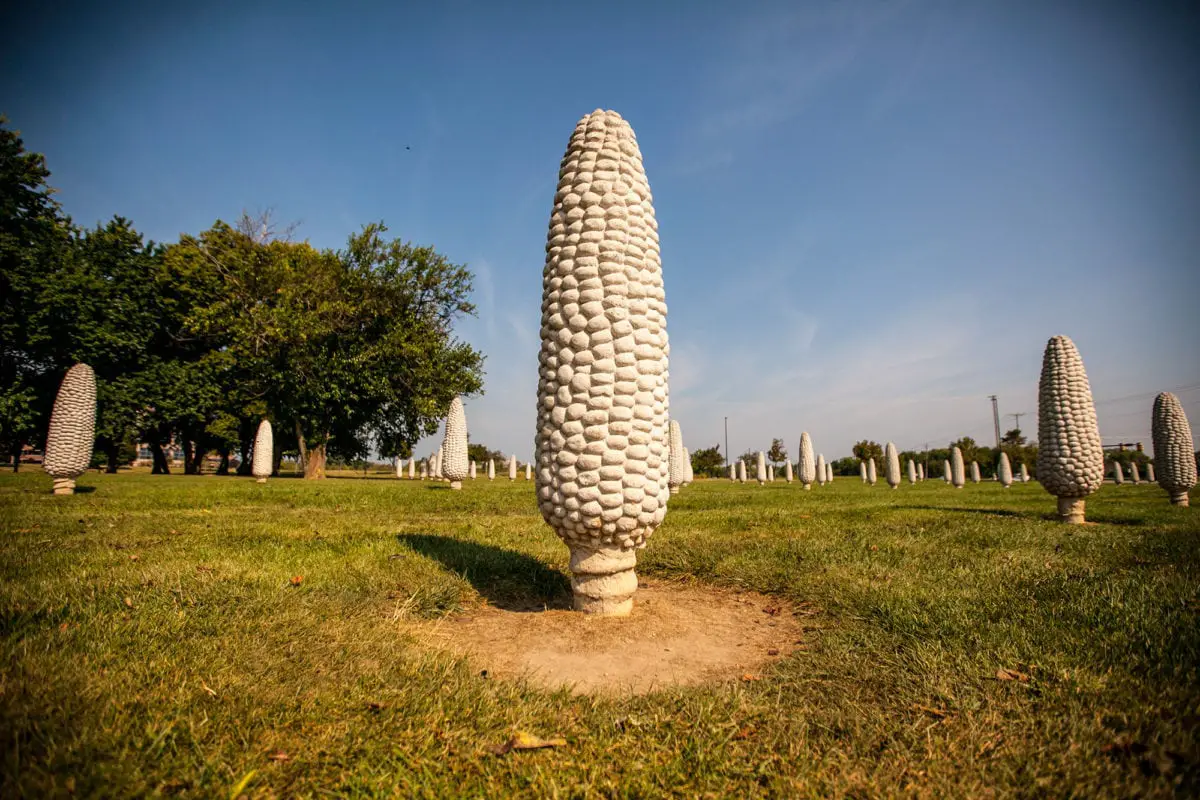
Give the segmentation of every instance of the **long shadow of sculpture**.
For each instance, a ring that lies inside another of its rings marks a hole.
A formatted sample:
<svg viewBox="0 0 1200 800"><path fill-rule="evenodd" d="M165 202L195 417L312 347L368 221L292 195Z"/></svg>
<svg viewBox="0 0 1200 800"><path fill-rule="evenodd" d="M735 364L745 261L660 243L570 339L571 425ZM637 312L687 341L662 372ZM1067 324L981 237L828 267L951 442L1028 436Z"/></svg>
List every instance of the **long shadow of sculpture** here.
<svg viewBox="0 0 1200 800"><path fill-rule="evenodd" d="M1021 512L1008 509L954 507L949 506L915 505L906 508L936 511L942 511L968 513L995 516L1031 519L1047 521L1059 521L1058 515L1050 512L1029 511ZM1089 523L1137 526L1145 524L1145 520L1141 518L1130 518L1111 515L1101 511L1090 513L1088 519Z"/></svg>
<svg viewBox="0 0 1200 800"><path fill-rule="evenodd" d="M531 612L549 609L569 609L572 603L569 579L564 574L525 554L485 544L432 534L399 534L397 539L414 551L439 562L446 568L467 580L492 605L505 610Z"/></svg>

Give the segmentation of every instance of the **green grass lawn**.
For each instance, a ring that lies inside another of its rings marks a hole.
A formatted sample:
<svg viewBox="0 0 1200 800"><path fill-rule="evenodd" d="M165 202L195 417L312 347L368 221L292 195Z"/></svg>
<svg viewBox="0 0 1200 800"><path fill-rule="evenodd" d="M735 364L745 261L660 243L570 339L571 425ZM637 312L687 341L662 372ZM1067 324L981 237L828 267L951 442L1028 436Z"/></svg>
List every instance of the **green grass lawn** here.
<svg viewBox="0 0 1200 800"><path fill-rule="evenodd" d="M52 497L47 476L0 474L0 717L4 796L232 796L596 796L1163 796L1200 794L1200 509L1173 509L1157 486L1108 486L1088 501L1089 526L1064 526L1049 519L1055 501L1035 483L1004 490L992 483L955 490L936 480L894 491L842 477L829 489L700 482L672 500L666 523L639 558L641 577L753 589L811 608L807 648L770 666L760 680L673 689L637 697L581 696L483 677L466 662L424 647L409 634L411 618L456 614L482 600L557 602L568 592L565 549L537 514L530 483L478 480L456 494L439 485L382 478L254 481L210 476L86 475L74 497ZM566 747L496 756L485 751L518 729L567 739Z"/></svg>

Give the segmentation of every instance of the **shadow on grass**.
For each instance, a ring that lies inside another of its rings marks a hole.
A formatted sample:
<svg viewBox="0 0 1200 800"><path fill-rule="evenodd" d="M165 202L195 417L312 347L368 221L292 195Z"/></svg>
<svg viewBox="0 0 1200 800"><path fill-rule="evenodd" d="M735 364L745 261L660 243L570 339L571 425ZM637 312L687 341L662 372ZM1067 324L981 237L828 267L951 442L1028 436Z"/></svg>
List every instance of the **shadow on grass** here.
<svg viewBox="0 0 1200 800"><path fill-rule="evenodd" d="M1040 515L1034 512L1024 513L1006 509L972 508L945 506L920 505L918 506L904 506L904 508L923 510L957 512L981 514L992 516L1002 516L1018 518L1037 518L1045 515Z"/></svg>
<svg viewBox="0 0 1200 800"><path fill-rule="evenodd" d="M416 552L437 561L449 570L463 577L492 605L509 611L532 612L554 609L570 609L571 593L569 579L564 574L525 554L489 545L433 534L399 534L398 541Z"/></svg>
<svg viewBox="0 0 1200 800"><path fill-rule="evenodd" d="M1007 509L973 508L942 506L924 505L920 506L907 506L906 508L925 510L970 513L1005 517L1033 519L1051 522L1057 522L1061 520L1056 513L1036 511L1020 512ZM1127 518L1110 516L1102 512L1089 512L1087 516L1087 523L1103 524L1123 526L1142 526L1146 524L1146 520L1139 518Z"/></svg>

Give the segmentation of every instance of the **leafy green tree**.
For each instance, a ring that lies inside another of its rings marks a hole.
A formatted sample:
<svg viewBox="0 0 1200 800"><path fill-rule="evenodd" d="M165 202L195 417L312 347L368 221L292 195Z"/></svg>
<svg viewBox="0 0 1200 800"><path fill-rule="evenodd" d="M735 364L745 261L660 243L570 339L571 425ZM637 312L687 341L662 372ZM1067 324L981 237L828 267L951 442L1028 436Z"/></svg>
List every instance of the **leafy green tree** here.
<svg viewBox="0 0 1200 800"><path fill-rule="evenodd" d="M689 453L694 475L703 475L709 477L720 477L724 474L725 468L724 458L721 454L719 444L712 447L700 449Z"/></svg>
<svg viewBox="0 0 1200 800"><path fill-rule="evenodd" d="M1006 432L1001 439L1001 446L1020 447L1026 445L1026 438L1018 427Z"/></svg>
<svg viewBox="0 0 1200 800"><path fill-rule="evenodd" d="M861 440L854 445L852 449L855 458L861 461L865 461L870 458L874 458L878 467L883 464L883 448L879 443L869 440ZM858 467L856 463L854 469L856 475Z"/></svg>
<svg viewBox="0 0 1200 800"><path fill-rule="evenodd" d="M787 460L788 456L786 447L782 438L773 438L771 446L766 455L767 460L771 463L776 466Z"/></svg>
<svg viewBox="0 0 1200 800"><path fill-rule="evenodd" d="M477 465L485 465L489 459L495 459L497 464L506 463L507 457L501 451L489 449L487 446L480 443L468 443L468 459L475 461Z"/></svg>

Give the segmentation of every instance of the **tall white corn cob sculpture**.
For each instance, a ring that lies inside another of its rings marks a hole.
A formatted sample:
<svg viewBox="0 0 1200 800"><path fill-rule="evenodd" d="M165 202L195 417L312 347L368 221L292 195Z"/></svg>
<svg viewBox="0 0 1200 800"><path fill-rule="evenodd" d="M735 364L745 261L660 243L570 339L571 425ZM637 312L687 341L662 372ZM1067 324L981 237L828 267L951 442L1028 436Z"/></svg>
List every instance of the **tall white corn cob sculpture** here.
<svg viewBox="0 0 1200 800"><path fill-rule="evenodd" d="M925 468L923 463L919 463L917 466L918 470L918 480L922 482L926 479Z"/></svg>
<svg viewBox="0 0 1200 800"><path fill-rule="evenodd" d="M461 490L462 482L469 474L468 442L467 423L464 406L460 397L455 396L452 401L446 418L444 440L439 452L442 460L441 468L443 476L450 481L451 490Z"/></svg>
<svg viewBox="0 0 1200 800"><path fill-rule="evenodd" d="M792 464L789 459L785 464L785 479L788 484L792 483L794 479Z"/></svg>
<svg viewBox="0 0 1200 800"><path fill-rule="evenodd" d="M973 460L971 463L970 470L971 482L978 484L981 480L981 474L978 462Z"/></svg>
<svg viewBox="0 0 1200 800"><path fill-rule="evenodd" d="M415 455L410 456L408 464L408 477L411 479L415 479L416 475L416 460Z"/></svg>
<svg viewBox="0 0 1200 800"><path fill-rule="evenodd" d="M1006 453L1001 452L997 469L997 475L1000 482L1005 489L1009 488L1013 482L1013 475L1010 461Z"/></svg>
<svg viewBox="0 0 1200 800"><path fill-rule="evenodd" d="M1055 336L1047 342L1039 385L1037 473L1039 480L1047 491L1058 498L1058 514L1066 523L1083 523L1085 519L1085 498L1102 486L1104 475L1104 460L1091 391L1082 360L1073 342L1067 336Z"/></svg>
<svg viewBox="0 0 1200 800"><path fill-rule="evenodd" d="M797 463L799 478L805 490L810 490L812 484L816 478L816 465L811 438L807 431L803 431L800 438L798 464Z"/></svg>
<svg viewBox="0 0 1200 800"><path fill-rule="evenodd" d="M867 483L872 486L876 484L877 480L877 470L875 461L873 457L870 457L867 462Z"/></svg>
<svg viewBox="0 0 1200 800"><path fill-rule="evenodd" d="M759 485L763 485L767 479L765 456L764 451L758 451L756 459L756 479Z"/></svg>
<svg viewBox="0 0 1200 800"><path fill-rule="evenodd" d="M487 471L487 478L490 480L495 480L495 459L489 459Z"/></svg>
<svg viewBox="0 0 1200 800"><path fill-rule="evenodd" d="M906 476L910 484L914 486L917 481L917 470L915 462L911 459L908 459L906 466Z"/></svg>
<svg viewBox="0 0 1200 800"><path fill-rule="evenodd" d="M420 469L419 476L421 480L426 480L428 474L428 470L429 462L428 461L421 463Z"/></svg>
<svg viewBox="0 0 1200 800"><path fill-rule="evenodd" d="M52 410L42 468L53 478L53 494L73 494L75 490L75 479L86 471L93 453L96 409L96 384L94 371L87 364L77 363L69 369L62 380Z"/></svg>
<svg viewBox="0 0 1200 800"><path fill-rule="evenodd" d="M822 453L817 455L816 464L817 483L822 485L826 483L829 478L826 463Z"/></svg>
<svg viewBox="0 0 1200 800"><path fill-rule="evenodd" d="M684 480L682 485L685 486L689 485L693 482L694 474L690 458L690 452L688 448L684 447L683 449L684 465Z"/></svg>
<svg viewBox="0 0 1200 800"><path fill-rule="evenodd" d="M510 455L508 466L508 476L510 481L515 481L517 478L517 461L515 455Z"/></svg>
<svg viewBox="0 0 1200 800"><path fill-rule="evenodd" d="M1148 479L1152 481L1157 471L1159 485L1169 493L1171 504L1185 507L1189 507L1189 491L1196 484L1197 474L1191 429L1185 413L1176 396L1169 392L1159 393L1154 402L1152 416L1152 438L1154 450L1154 464L1147 464Z"/></svg>
<svg viewBox="0 0 1200 800"><path fill-rule="evenodd" d="M569 547L575 610L598 614L628 615L637 586L635 553L664 520L669 495L668 356L667 315L654 207L633 129L616 112L596 110L578 122L563 158L549 226L544 269L536 451L538 500L544 518Z"/></svg>
<svg viewBox="0 0 1200 800"><path fill-rule="evenodd" d="M404 471L404 460L402 457L396 456L394 460L394 470L396 478L402 478Z"/></svg>
<svg viewBox="0 0 1200 800"><path fill-rule="evenodd" d="M472 458L469 463L469 468L468 472L470 480L475 480L477 476L477 470L476 461Z"/></svg>
<svg viewBox="0 0 1200 800"><path fill-rule="evenodd" d="M677 494L684 480L684 460L681 428L678 422L673 419L669 421L669 449L668 472L668 482L670 494Z"/></svg>
<svg viewBox="0 0 1200 800"><path fill-rule="evenodd" d="M258 483L265 483L273 470L273 433L271 423L265 419L260 422L256 435L252 457L252 474Z"/></svg>
<svg viewBox="0 0 1200 800"><path fill-rule="evenodd" d="M531 462L527 462L525 468L525 480L530 481L532 478L532 466Z"/></svg>
<svg viewBox="0 0 1200 800"><path fill-rule="evenodd" d="M951 483L957 488L963 488L965 484L965 472L964 463L960 448L952 447L950 463L951 469Z"/></svg>
<svg viewBox="0 0 1200 800"><path fill-rule="evenodd" d="M1130 477L1131 481L1135 486L1140 484L1140 472L1138 464L1135 460L1131 462Z"/></svg>
<svg viewBox="0 0 1200 800"><path fill-rule="evenodd" d="M767 465L767 481L772 482L775 480L774 469L773 465Z"/></svg>
<svg viewBox="0 0 1200 800"><path fill-rule="evenodd" d="M827 483L831 484L834 480L834 474L833 467L831 463L826 464L827 479Z"/></svg>
<svg viewBox="0 0 1200 800"><path fill-rule="evenodd" d="M1146 463L1146 480L1152 483L1156 482L1154 462L1152 461Z"/></svg>
<svg viewBox="0 0 1200 800"><path fill-rule="evenodd" d="M1026 465L1023 462L1020 466L1019 476L1020 474L1020 480L1022 483L1026 483L1030 481L1030 476Z"/></svg>
<svg viewBox="0 0 1200 800"><path fill-rule="evenodd" d="M1113 464L1113 476L1114 484L1118 486L1124 484L1124 474L1122 466L1120 462L1114 461Z"/></svg>
<svg viewBox="0 0 1200 800"><path fill-rule="evenodd" d="M864 484L868 483L867 482L867 468L865 460L860 460L860 476Z"/></svg>
<svg viewBox="0 0 1200 800"><path fill-rule="evenodd" d="M888 442L885 447L885 480L892 489L897 489L901 482L900 464L899 463L898 452L893 442Z"/></svg>
<svg viewBox="0 0 1200 800"><path fill-rule="evenodd" d="M729 470L729 478L732 482L737 480L737 473L736 466L732 463L730 463L728 468Z"/></svg>
<svg viewBox="0 0 1200 800"><path fill-rule="evenodd" d="M737 463L737 478L739 483L745 483L747 479L746 468L744 460L739 460Z"/></svg>

